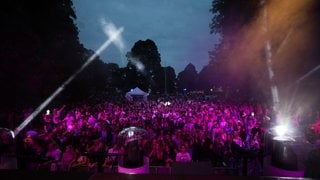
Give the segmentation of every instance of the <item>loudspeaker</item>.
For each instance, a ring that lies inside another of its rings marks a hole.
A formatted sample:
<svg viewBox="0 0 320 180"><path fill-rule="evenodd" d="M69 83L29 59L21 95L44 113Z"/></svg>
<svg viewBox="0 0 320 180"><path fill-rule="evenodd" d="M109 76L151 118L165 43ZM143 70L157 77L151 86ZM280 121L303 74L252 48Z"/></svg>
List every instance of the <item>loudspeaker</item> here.
<svg viewBox="0 0 320 180"><path fill-rule="evenodd" d="M319 169L320 165L320 147L319 147L315 149L314 149L309 152L307 156L308 156L306 162L305 161L306 166L306 170L305 171L304 176L310 178L320 179L320 173Z"/></svg>
<svg viewBox="0 0 320 180"><path fill-rule="evenodd" d="M304 170L305 168L305 163L307 158L307 154L313 149L314 149L314 145L310 143L306 142L299 141L286 141L274 140L273 143L273 147L271 157L271 165L278 168L291 171Z"/></svg>

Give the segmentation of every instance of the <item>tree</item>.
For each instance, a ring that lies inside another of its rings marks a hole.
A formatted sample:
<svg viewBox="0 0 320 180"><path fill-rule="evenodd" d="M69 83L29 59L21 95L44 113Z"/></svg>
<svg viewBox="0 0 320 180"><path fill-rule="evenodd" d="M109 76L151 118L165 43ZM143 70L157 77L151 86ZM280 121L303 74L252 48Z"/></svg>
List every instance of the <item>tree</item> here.
<svg viewBox="0 0 320 180"><path fill-rule="evenodd" d="M174 68L173 68L170 66L166 67L162 67L160 73L162 75L157 82L159 85L158 94L164 94L166 95L171 94L176 92L176 76Z"/></svg>
<svg viewBox="0 0 320 180"><path fill-rule="evenodd" d="M156 82L159 82L163 76L161 73L161 63L160 65L161 59L156 45L153 40L148 39L144 41L140 40L135 43L130 52L127 53L128 65L127 63L128 73L127 77L133 86L140 86L143 90L149 89L156 92L160 89L160 85Z"/></svg>
<svg viewBox="0 0 320 180"><path fill-rule="evenodd" d="M319 52L315 50L319 45L319 24L315 21L319 16L319 2L315 1L301 1L297 0L289 1L278 1L266 0L256 1L252 0L246 1L237 1L213 0L211 11L214 14L210 25L211 33L219 33L221 37L221 41L210 54L211 58L210 64L199 73L202 75L210 76L210 69L214 67L217 61L221 61L219 71L227 72L226 76L228 84L238 88L251 88L253 95L260 94L271 100L273 96L270 91L270 87L278 87L279 91L279 96L285 99L296 99L297 92L292 90L294 87L299 89L300 93L314 95L314 93L308 93L304 87L309 86L309 90L318 88L320 83L310 83L314 77L318 77L316 73L305 79L304 84L300 83L297 85L297 80L305 74L309 72L317 66ZM219 76L218 71L212 69L212 77ZM252 83L247 87L241 86L248 82Z"/></svg>
<svg viewBox="0 0 320 180"><path fill-rule="evenodd" d="M107 77L107 83L105 89L108 93L112 94L116 93L117 89L121 89L123 82L120 69L118 64L112 63L108 63L110 64L106 64L106 71L103 73L106 73Z"/></svg>
<svg viewBox="0 0 320 180"><path fill-rule="evenodd" d="M211 59L208 65L202 69L202 70L199 74L199 84L206 84L205 88L208 89L214 86L221 86L235 91L243 88L248 90L251 87L253 82L257 83L262 81L253 81L252 77L259 78L266 77L266 71L261 64L261 50L255 49L255 47L251 45L250 41L253 41L261 35L257 29L258 26L251 30L250 28L253 26L254 22L258 21L261 8L260 1L253 0L245 1L237 1L216 0L212 1L212 6L210 10L213 14L213 17L210 26L211 33L219 34L221 38L220 41L209 54ZM256 29L257 33L252 33ZM257 56L252 56L253 53Z"/></svg>
<svg viewBox="0 0 320 180"><path fill-rule="evenodd" d="M212 22L210 24L210 33L218 33L224 38L232 38L232 34L241 29L245 25L251 23L253 19L258 18L257 14L259 13L260 5L260 1L254 0L242 0L238 1L218 0L212 0L212 6L210 10L213 14Z"/></svg>
<svg viewBox="0 0 320 180"><path fill-rule="evenodd" d="M0 109L9 111L15 109L19 112L25 108L34 108L44 101L49 96L65 81L92 55L93 51L85 49L79 42L78 35L78 30L73 21L76 17L71 0L54 0L50 1L32 0L23 0L19 1L3 0L0 9L0 18L1 22L0 35L0 81L2 88ZM67 86L65 90L54 99L53 104L82 101L91 96L94 89L97 90L101 89L107 81L104 71L104 63L97 58L91 65Z"/></svg>
<svg viewBox="0 0 320 180"><path fill-rule="evenodd" d="M1 37L1 50L0 57L5 61L1 61L1 67L6 70L1 72L1 83L6 84L4 101L5 107L29 106L33 104L37 104L54 91L52 90L58 87L61 82L67 78L74 69L78 67L81 60L79 53L83 48L77 40L78 33L72 18L75 18L75 14L72 8L72 2L67 0L56 0L48 2L34 0L30 1L10 1L6 0L2 3L0 18L2 23L0 39Z"/></svg>
<svg viewBox="0 0 320 180"><path fill-rule="evenodd" d="M227 82L227 75L226 71L223 71L223 65L221 61L211 61L208 65L204 66L202 70L200 72L198 76L197 86L201 89L207 91L209 91L214 87L226 86Z"/></svg>
<svg viewBox="0 0 320 180"><path fill-rule="evenodd" d="M190 63L189 63L182 72L179 73L177 77L177 81L178 91L182 92L187 91L192 91L197 89L196 85L197 77L198 79L198 74L194 65Z"/></svg>
<svg viewBox="0 0 320 180"><path fill-rule="evenodd" d="M177 83L176 80L176 76L174 68L170 66L166 67L163 67L165 75L166 82L165 83L165 89L164 93L166 94L166 93L170 94L175 93L177 89L176 84Z"/></svg>

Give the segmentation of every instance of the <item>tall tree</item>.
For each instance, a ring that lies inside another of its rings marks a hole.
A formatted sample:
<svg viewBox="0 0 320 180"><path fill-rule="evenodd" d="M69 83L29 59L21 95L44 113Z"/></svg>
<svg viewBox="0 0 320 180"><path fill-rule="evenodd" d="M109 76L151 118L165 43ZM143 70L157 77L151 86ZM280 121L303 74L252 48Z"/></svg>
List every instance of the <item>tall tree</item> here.
<svg viewBox="0 0 320 180"><path fill-rule="evenodd" d="M280 89L279 95L284 99L290 99L293 94L292 88L303 87L312 83L306 83L312 80L315 74L305 79L304 84L300 80L298 87L296 81L317 66L318 62L317 57L318 51L314 50L318 47L319 37L319 23L315 20L319 15L319 2L311 0L303 1L296 0L288 1L261 0L237 1L213 0L211 10L213 16L210 28L212 33L219 33L221 37L220 43L211 53L211 60L208 66L199 73L209 76L211 68L219 61L222 66L218 69L228 73L223 78L228 80L225 82L238 82L237 88L247 82L251 82L250 87L255 87L254 92L261 93L266 97L271 99L275 96L271 94L270 87L276 88ZM213 77L219 72L215 69L212 73ZM319 85L313 85L310 89L314 89Z"/></svg>
<svg viewBox="0 0 320 180"><path fill-rule="evenodd" d="M77 41L77 37L78 33L76 28L73 24L73 19L75 15L72 8L72 2L59 0L47 2L34 0L30 1L11 1L5 0L2 4L0 17L2 24L0 36L1 40L1 51L0 55L2 60L0 67L5 70L1 72L1 83L6 84L4 101L7 107L14 106L22 106L28 104L37 104L52 92L69 74L69 73L80 65L74 61L81 59L77 52L81 51L82 47Z"/></svg>
<svg viewBox="0 0 320 180"><path fill-rule="evenodd" d="M196 84L198 76L198 74L194 65L190 63L189 63L182 72L179 73L177 77L177 83L178 91L182 92L187 91L192 91L197 89Z"/></svg>
<svg viewBox="0 0 320 180"><path fill-rule="evenodd" d="M250 47L250 43L246 42L252 39L257 39L251 35L259 36L259 33L255 34L254 33L248 34L253 23L258 20L261 7L260 5L260 1L253 0L243 1L242 0L238 1L214 0L212 2L212 6L210 10L213 14L213 17L210 26L211 33L215 33L220 35L220 43L214 47L213 51L210 52L210 56L211 60L207 66L203 68L199 75L199 81L200 85L207 85L203 88L208 89L214 86L222 86L234 90L252 87L251 83L252 83L250 75L257 72L262 76L266 74L265 70L261 71L260 67L257 64L261 58L250 56L254 53L261 55L261 51L255 51L255 49ZM251 59L255 59L257 62L255 62Z"/></svg>
<svg viewBox="0 0 320 180"><path fill-rule="evenodd" d="M177 89L176 80L176 74L174 68L170 66L166 67L163 67L164 75L165 76L164 81L165 79L164 86L164 93L166 94L170 94L175 93Z"/></svg>
<svg viewBox="0 0 320 180"><path fill-rule="evenodd" d="M50 95L82 65L93 52L85 49L79 42L78 35L78 30L74 23L76 16L72 6L72 0L54 0L50 1L32 0L3 0L0 9L0 18L1 22L0 35L0 82L2 86L0 109L21 109L27 107L35 108ZM58 95L53 103L66 102L66 100L82 100L90 96L90 93L84 91L91 91L102 86L101 82L106 83L105 75L102 72L102 68L98 70L89 69L88 76L77 77L66 89L62 94ZM103 64L96 62L92 66L101 67Z"/></svg>
<svg viewBox="0 0 320 180"><path fill-rule="evenodd" d="M130 77L128 76L126 77L131 78L132 86L140 86L141 89L147 90L149 89L155 92L157 92L160 88L159 82L163 76L161 73L161 63L160 65L161 60L159 52L157 47L153 40L148 39L144 41L140 40L135 43L130 52L127 53L128 62L127 66Z"/></svg>

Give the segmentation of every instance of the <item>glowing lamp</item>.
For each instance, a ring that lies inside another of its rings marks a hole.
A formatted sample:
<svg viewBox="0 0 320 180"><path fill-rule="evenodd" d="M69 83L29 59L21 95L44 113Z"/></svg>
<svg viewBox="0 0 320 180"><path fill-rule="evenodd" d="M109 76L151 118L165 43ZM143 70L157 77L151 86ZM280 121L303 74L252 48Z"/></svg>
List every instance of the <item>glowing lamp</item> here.
<svg viewBox="0 0 320 180"><path fill-rule="evenodd" d="M274 129L275 135L278 136L282 137L285 136L286 132L287 134L288 128L286 125L277 125L279 126L275 126Z"/></svg>

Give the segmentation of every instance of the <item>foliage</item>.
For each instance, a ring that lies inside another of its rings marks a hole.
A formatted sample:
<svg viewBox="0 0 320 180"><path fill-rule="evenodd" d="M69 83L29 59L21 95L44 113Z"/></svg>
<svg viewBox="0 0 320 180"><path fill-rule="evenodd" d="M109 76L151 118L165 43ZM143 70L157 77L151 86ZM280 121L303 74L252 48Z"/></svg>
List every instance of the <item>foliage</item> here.
<svg viewBox="0 0 320 180"><path fill-rule="evenodd" d="M211 33L218 33L223 37L227 36L225 35L230 35L241 28L244 24L247 24L251 22L251 21L258 16L256 16L259 11L260 3L260 1L256 0L240 0L236 1L220 0L213 0L212 2L212 6L210 10L211 11L213 15L212 22L210 23L210 27Z"/></svg>
<svg viewBox="0 0 320 180"><path fill-rule="evenodd" d="M315 50L319 47L319 22L314 20L319 18L319 8L320 3L317 1L305 1L293 0L289 2L285 1L261 0L262 1L250 0L229 1L227 0L213 0L211 10L213 16L210 26L211 33L219 34L221 38L220 43L214 47L210 54L211 59L209 63L199 74L199 84L206 88L216 85L228 86L234 89L241 89L247 92L251 91L251 96L263 96L271 100L270 87L276 85L281 89L279 96L283 99L294 98L297 104L302 104L301 100L296 99L307 99L314 104L320 96L314 97L315 93L314 90L318 88L320 84L318 79L320 71L316 71L302 81L297 84L297 80L304 76L318 65L319 50ZM268 41L272 60L272 69L275 75L271 80L269 78L266 48ZM293 87L297 88L293 93L292 89Z"/></svg>
<svg viewBox="0 0 320 180"><path fill-rule="evenodd" d="M242 48L246 48L245 40L246 36L245 29L258 19L261 8L261 2L256 0L242 1L244 0L237 1L215 0L212 2L212 6L210 10L213 14L212 21L210 24L210 29L211 33L219 34L221 38L219 44L217 44L209 54L211 59L208 65L201 70L199 74L199 87L200 87L206 90L216 87L224 87L224 89L231 89L234 91L242 91L247 92L251 91L250 87L253 87L252 80L252 65L247 63L250 58L250 54L246 56L238 54ZM261 71L258 73L262 74L265 72Z"/></svg>
<svg viewBox="0 0 320 180"><path fill-rule="evenodd" d="M178 74L177 81L177 83L178 91L182 92L187 91L192 91L197 90L197 86L196 85L198 74L194 65L190 63L191 64L188 64L184 70Z"/></svg>
<svg viewBox="0 0 320 180"><path fill-rule="evenodd" d="M1 25L0 42L0 81L2 85L1 104L1 109L22 109L28 107L34 108L47 98L84 63L93 52L84 48L79 42L78 37L78 30L74 24L75 13L73 9L71 0L53 0L49 1L33 0L3 0L0 12ZM56 97L52 104L78 101L82 101L92 96L92 92L103 89L106 83L105 65L101 61L97 59L70 84L63 93Z"/></svg>
<svg viewBox="0 0 320 180"><path fill-rule="evenodd" d="M140 40L135 43L130 52L127 53L128 64L127 65L128 71L127 80L130 82L131 88L138 86L145 91L149 90L157 92L160 88L159 82L163 76L162 77L161 70L161 63L160 65L161 59L156 45L153 40L148 39L144 41Z"/></svg>
<svg viewBox="0 0 320 180"><path fill-rule="evenodd" d="M165 90L164 93L173 94L177 91L176 82L177 84L176 80L176 76L174 68L170 66L166 67L163 67L163 71L166 71L164 72L166 77L166 81L164 86Z"/></svg>

